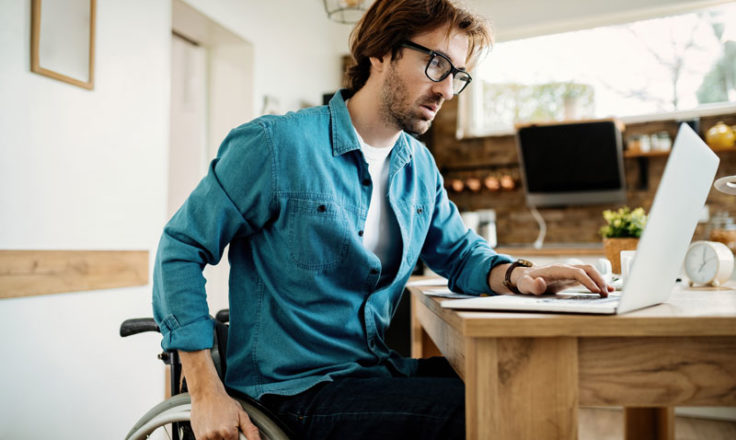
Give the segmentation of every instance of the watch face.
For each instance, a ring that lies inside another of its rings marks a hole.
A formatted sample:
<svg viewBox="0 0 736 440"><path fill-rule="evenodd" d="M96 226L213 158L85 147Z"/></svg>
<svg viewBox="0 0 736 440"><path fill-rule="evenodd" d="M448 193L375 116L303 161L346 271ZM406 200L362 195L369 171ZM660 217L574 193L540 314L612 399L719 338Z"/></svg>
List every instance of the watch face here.
<svg viewBox="0 0 736 440"><path fill-rule="evenodd" d="M714 279L717 273L719 264L718 257L715 250L707 244L703 243L692 246L687 253L685 261L685 269L688 276L693 282L702 284L710 282Z"/></svg>

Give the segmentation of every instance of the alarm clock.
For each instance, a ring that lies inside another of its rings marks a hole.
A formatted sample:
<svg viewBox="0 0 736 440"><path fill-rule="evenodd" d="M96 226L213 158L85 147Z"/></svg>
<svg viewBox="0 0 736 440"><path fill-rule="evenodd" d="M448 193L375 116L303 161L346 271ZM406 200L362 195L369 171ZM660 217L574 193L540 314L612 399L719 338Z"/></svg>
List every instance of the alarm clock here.
<svg viewBox="0 0 736 440"><path fill-rule="evenodd" d="M729 279L734 269L734 255L726 245L720 242L708 241L696 241L690 245L686 254L684 262L684 266L685 272L690 281L690 286L699 285L704 285L717 287Z"/></svg>

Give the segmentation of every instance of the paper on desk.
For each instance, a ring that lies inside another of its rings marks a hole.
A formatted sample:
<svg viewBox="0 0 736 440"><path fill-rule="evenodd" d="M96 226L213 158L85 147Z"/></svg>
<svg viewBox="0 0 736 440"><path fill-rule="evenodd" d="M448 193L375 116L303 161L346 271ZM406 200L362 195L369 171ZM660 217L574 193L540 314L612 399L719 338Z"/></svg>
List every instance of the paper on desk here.
<svg viewBox="0 0 736 440"><path fill-rule="evenodd" d="M456 299L465 298L473 298L477 296L456 293L447 288L443 288L441 289L432 289L424 290L423 292L425 295L444 298L458 298Z"/></svg>
<svg viewBox="0 0 736 440"><path fill-rule="evenodd" d="M443 278L431 278L427 279L417 280L411 281L406 284L407 287L416 286L447 286L447 279Z"/></svg>

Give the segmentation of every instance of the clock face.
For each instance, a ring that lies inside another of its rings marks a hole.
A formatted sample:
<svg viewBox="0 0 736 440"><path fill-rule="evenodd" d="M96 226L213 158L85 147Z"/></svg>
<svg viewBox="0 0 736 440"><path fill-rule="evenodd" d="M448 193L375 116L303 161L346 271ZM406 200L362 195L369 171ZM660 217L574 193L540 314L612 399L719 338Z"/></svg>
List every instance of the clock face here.
<svg viewBox="0 0 736 440"><path fill-rule="evenodd" d="M685 270L689 278L695 283L704 284L712 281L716 276L719 266L719 258L714 248L705 243L693 245L688 251L685 261Z"/></svg>

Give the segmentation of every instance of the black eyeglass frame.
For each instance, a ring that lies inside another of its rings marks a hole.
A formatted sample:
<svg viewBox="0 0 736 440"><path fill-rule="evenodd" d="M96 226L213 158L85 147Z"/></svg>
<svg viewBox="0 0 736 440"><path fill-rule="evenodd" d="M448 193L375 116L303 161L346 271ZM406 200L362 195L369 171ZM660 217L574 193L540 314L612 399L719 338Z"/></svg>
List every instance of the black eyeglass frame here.
<svg viewBox="0 0 736 440"><path fill-rule="evenodd" d="M450 59L445 55L408 40L404 40L399 46L415 50L430 55L430 58L425 68L425 74L427 78L434 82L440 82L446 79L448 75L453 75L453 77L458 73L466 74L468 79L460 90L453 94L458 95L472 82L472 77L468 72L463 69L459 69L455 67ZM435 57L440 57L446 60L450 66L450 70L443 75L442 75L440 79L436 80L431 77L428 72L432 61Z"/></svg>

